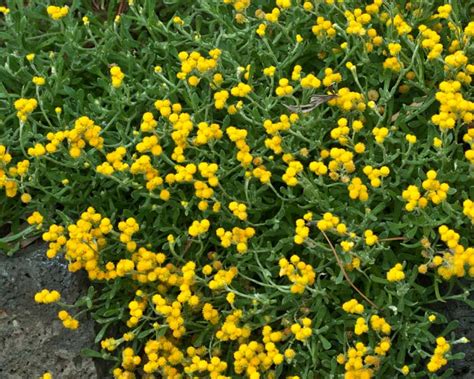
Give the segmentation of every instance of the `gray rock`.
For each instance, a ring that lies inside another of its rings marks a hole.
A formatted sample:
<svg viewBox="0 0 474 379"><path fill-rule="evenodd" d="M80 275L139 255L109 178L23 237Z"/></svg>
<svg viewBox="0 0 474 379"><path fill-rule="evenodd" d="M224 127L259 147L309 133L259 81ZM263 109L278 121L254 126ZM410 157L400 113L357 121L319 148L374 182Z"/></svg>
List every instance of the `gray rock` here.
<svg viewBox="0 0 474 379"><path fill-rule="evenodd" d="M93 321L79 317L80 325L78 330L69 330L64 328L61 321L57 318L57 312L61 309L55 304L36 304L33 298L35 293L44 288L60 291L64 302L72 303L87 290L87 281L84 275L68 272L66 263L60 258L49 260L45 255L45 248L39 244L17 253L12 257L7 257L0 253L0 379L37 379L46 371L50 371L55 379L94 379L99 377L93 360L80 356L80 349L92 347L95 335Z"/></svg>
<svg viewBox="0 0 474 379"><path fill-rule="evenodd" d="M474 346L474 311L470 306L462 302L457 302L454 301L447 303L445 309L440 309L440 311L446 315L449 320L459 320L460 326L454 331L457 338L466 337L470 342L466 344L458 344L453 347L453 353L464 352L466 357L462 360L452 361L448 367L452 367L454 369L453 378L464 379L470 379L474 377L474 356L472 353ZM471 293L471 300L474 300L472 295Z"/></svg>

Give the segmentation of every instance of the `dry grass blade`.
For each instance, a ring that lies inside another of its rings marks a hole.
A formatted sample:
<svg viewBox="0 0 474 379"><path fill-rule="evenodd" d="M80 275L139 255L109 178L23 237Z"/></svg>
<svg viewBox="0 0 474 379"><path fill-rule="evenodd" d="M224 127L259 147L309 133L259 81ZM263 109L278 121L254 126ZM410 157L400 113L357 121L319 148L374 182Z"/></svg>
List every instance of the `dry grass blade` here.
<svg viewBox="0 0 474 379"><path fill-rule="evenodd" d="M362 298L368 302L369 304L378 309L378 306L369 299L367 297L361 290L357 288L353 282L352 282L344 268L343 264L338 255L332 243L325 232L321 231L324 236L329 244L332 251L336 259L337 263L342 271L344 276L346 280L351 286L355 290L360 294Z"/></svg>
<svg viewBox="0 0 474 379"><path fill-rule="evenodd" d="M321 95L313 95L310 100L310 103L304 105L296 106L291 106L285 105L286 108L293 112L298 113L307 113L313 110L320 105L325 103L337 97L337 95L325 95L319 94Z"/></svg>

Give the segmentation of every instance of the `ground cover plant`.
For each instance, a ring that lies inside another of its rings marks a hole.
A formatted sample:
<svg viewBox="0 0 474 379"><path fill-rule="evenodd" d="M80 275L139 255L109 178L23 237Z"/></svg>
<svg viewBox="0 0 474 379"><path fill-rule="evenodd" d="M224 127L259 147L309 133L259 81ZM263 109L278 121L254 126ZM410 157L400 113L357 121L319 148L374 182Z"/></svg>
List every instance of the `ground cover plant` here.
<svg viewBox="0 0 474 379"><path fill-rule="evenodd" d="M474 21L465 1L303 1L291 0L127 1L10 1L0 7L0 205L2 232L0 247L5 254L16 254L23 241L39 235L48 245L48 258L65 257L70 271L86 270L91 283L88 293L72 305L61 302L60 288L48 288L32 296L32 303L54 303L64 327L80 332L81 317L91 316L98 324L97 348L83 353L112 361L114 378L209 378L449 377L448 361L463 357L453 353L454 345L468 342L430 305L454 299L469 302L469 277L474 275L474 139L472 90ZM45 363L43 379L54 376L54 368Z"/></svg>

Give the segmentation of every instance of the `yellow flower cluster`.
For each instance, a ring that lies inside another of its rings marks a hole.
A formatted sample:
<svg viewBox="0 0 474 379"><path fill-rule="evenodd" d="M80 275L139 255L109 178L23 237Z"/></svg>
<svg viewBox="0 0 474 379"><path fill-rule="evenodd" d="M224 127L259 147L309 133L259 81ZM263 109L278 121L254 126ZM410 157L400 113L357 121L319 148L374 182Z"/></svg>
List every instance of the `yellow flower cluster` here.
<svg viewBox="0 0 474 379"><path fill-rule="evenodd" d="M340 174L351 173L355 171L355 165L353 160L354 154L351 152L342 148L338 148L334 147L329 151L325 150L321 151L321 157L324 159L330 156L331 160L328 165L330 172L329 176L334 180L339 179Z"/></svg>
<svg viewBox="0 0 474 379"><path fill-rule="evenodd" d="M69 7L67 6L60 7L58 6L51 5L47 7L47 12L50 17L54 20L58 20L65 17L68 13L69 11Z"/></svg>
<svg viewBox="0 0 474 379"><path fill-rule="evenodd" d="M302 163L298 161L294 160L289 162L288 166L285 172L282 176L282 180L289 186L295 186L298 184L298 180L296 176L303 171L304 167Z"/></svg>
<svg viewBox="0 0 474 379"><path fill-rule="evenodd" d="M120 87L125 76L126 75L122 72L120 67L116 65L115 65L110 68L110 73L112 82L112 86L115 88L119 88Z"/></svg>
<svg viewBox="0 0 474 379"><path fill-rule="evenodd" d="M229 97L229 92L226 90L222 90L215 93L214 94L214 105L216 109L222 109L224 108Z"/></svg>
<svg viewBox="0 0 474 379"><path fill-rule="evenodd" d="M47 257L51 259L55 257L62 246L66 244L67 240L65 236L63 235L64 231L64 227L52 224L47 232L43 233L42 237L45 242L50 242L48 248L47 253Z"/></svg>
<svg viewBox="0 0 474 379"><path fill-rule="evenodd" d="M387 26L391 25L393 24L397 30L398 34L401 36L409 33L412 31L412 27L405 22L400 14L396 14L394 18L392 19L387 20Z"/></svg>
<svg viewBox="0 0 474 379"><path fill-rule="evenodd" d="M391 347L390 337L385 337L381 339L378 345L374 348L374 352L378 355L381 356L385 356L390 349Z"/></svg>
<svg viewBox="0 0 474 379"><path fill-rule="evenodd" d="M82 116L75 121L74 128L71 130L64 132L70 144L69 152L72 158L78 158L80 155L82 150L85 146L86 140L89 145L98 149L102 149L103 145L103 138L99 136L101 129L98 125L95 125L93 120L92 120L86 116Z"/></svg>
<svg viewBox="0 0 474 379"><path fill-rule="evenodd" d="M276 4L279 8L286 9L290 8L292 4L292 0L276 0Z"/></svg>
<svg viewBox="0 0 474 379"><path fill-rule="evenodd" d="M328 168L323 162L317 161L311 161L309 165L309 170L313 172L318 175L324 175L328 172Z"/></svg>
<svg viewBox="0 0 474 379"><path fill-rule="evenodd" d="M349 185L348 184L349 197L354 200L358 199L361 201L367 201L369 197L367 190L367 186L363 184L361 179L358 177L354 177L351 181Z"/></svg>
<svg viewBox="0 0 474 379"><path fill-rule="evenodd" d="M245 83L239 82L237 86L231 88L231 92L232 96L237 97L246 97L251 91L252 93L252 87L249 85Z"/></svg>
<svg viewBox="0 0 474 379"><path fill-rule="evenodd" d="M465 150L465 156L468 161L472 164L474 164L474 128L469 128L465 134L463 136L463 141L469 144L470 148Z"/></svg>
<svg viewBox="0 0 474 379"><path fill-rule="evenodd" d="M427 369L431 372L435 372L439 370L439 369L447 364L447 360L444 355L450 350L450 345L444 337L439 337L435 340L437 345L434 351L434 353L427 365Z"/></svg>
<svg viewBox="0 0 474 379"><path fill-rule="evenodd" d="M399 61L397 57L387 57L383 63L383 68L386 69L396 72L398 72L402 69L402 65L400 61Z"/></svg>
<svg viewBox="0 0 474 379"><path fill-rule="evenodd" d="M438 13L434 15L433 14L433 18L437 18L446 19L448 18L452 10L452 6L449 4L445 4L443 5L438 7L437 10Z"/></svg>
<svg viewBox="0 0 474 379"><path fill-rule="evenodd" d="M390 282L396 282L401 281L405 279L405 273L403 272L403 268L402 264L398 263L388 271L386 275L386 279Z"/></svg>
<svg viewBox="0 0 474 379"><path fill-rule="evenodd" d="M391 56L397 56L401 50L401 45L398 43L389 43L388 46L389 52Z"/></svg>
<svg viewBox="0 0 474 379"><path fill-rule="evenodd" d="M350 128L348 126L348 120L345 118L340 118L337 122L337 127L332 129L330 133L331 138L338 141L341 145L345 145L348 143L349 139L348 137L350 132Z"/></svg>
<svg viewBox="0 0 474 379"><path fill-rule="evenodd" d="M463 203L463 214L467 216L471 221L473 224L474 222L474 201L470 200L471 199L466 199Z"/></svg>
<svg viewBox="0 0 474 379"><path fill-rule="evenodd" d="M375 235L372 230L369 229L364 231L365 243L368 246L372 246L378 242L378 236Z"/></svg>
<svg viewBox="0 0 474 379"><path fill-rule="evenodd" d="M336 216L329 212L327 212L323 214L323 218L322 219L318 221L316 225L319 230L324 231L334 230L338 233L342 235L346 234L347 232L347 226L343 223L340 222L340 218Z"/></svg>
<svg viewBox="0 0 474 379"><path fill-rule="evenodd" d="M252 173L255 178L259 179L262 184L266 184L270 183L272 174L271 171L268 170L262 165L259 166L253 169Z"/></svg>
<svg viewBox="0 0 474 379"><path fill-rule="evenodd" d="M280 97L291 95L293 92L293 87L289 84L289 80L286 78L281 78L278 83L279 84L277 88L275 90L275 94Z"/></svg>
<svg viewBox="0 0 474 379"><path fill-rule="evenodd" d="M263 69L263 73L264 75L269 77L273 77L276 71L276 67L274 66L269 66Z"/></svg>
<svg viewBox="0 0 474 379"><path fill-rule="evenodd" d="M222 1L226 4L232 4L234 8L237 12L243 12L250 6L251 2L251 0L224 0Z"/></svg>
<svg viewBox="0 0 474 379"><path fill-rule="evenodd" d="M292 72L291 77L292 80L296 81L301 79L301 73L302 69L303 69L301 65L295 65Z"/></svg>
<svg viewBox="0 0 474 379"><path fill-rule="evenodd" d="M78 328L79 326L79 321L72 317L67 311L63 310L61 310L58 314L58 318L62 321L63 325L65 328L74 330Z"/></svg>
<svg viewBox="0 0 474 379"><path fill-rule="evenodd" d="M428 56L428 60L433 60L439 57L443 50L443 45L440 43L441 37L437 32L429 28L425 25L420 25L418 28L421 34L421 40L422 38L421 46L429 51Z"/></svg>
<svg viewBox="0 0 474 379"><path fill-rule="evenodd" d="M402 198L408 203L405 205L405 209L409 212L413 211L416 207L423 208L427 206L428 202L428 200L424 197L422 197L417 186L415 185L410 185L407 189L402 192Z"/></svg>
<svg viewBox="0 0 474 379"><path fill-rule="evenodd" d="M331 22L332 21L327 20L323 17L322 16L318 16L315 24L312 28L312 30L313 34L319 37L323 37L326 36L330 38L332 38L336 36L336 30Z"/></svg>
<svg viewBox="0 0 474 379"><path fill-rule="evenodd" d="M140 128L142 132L153 132L157 126L157 122L154 118L154 116L151 112L147 112L143 114L141 123Z"/></svg>
<svg viewBox="0 0 474 379"><path fill-rule="evenodd" d="M247 252L248 248L248 240L255 235L255 228L249 227L242 229L238 227L234 227L231 231L227 231L223 228L219 228L216 230L216 234L220 239L222 247L227 248L232 245L236 245L237 251L242 254Z"/></svg>
<svg viewBox="0 0 474 379"><path fill-rule="evenodd" d="M447 246L451 249L456 249L459 244L458 244L460 237L460 235L453 230L448 228L446 225L441 225L438 229L439 232L441 236L441 240L446 243Z"/></svg>
<svg viewBox="0 0 474 379"><path fill-rule="evenodd" d="M132 300L128 305L130 317L127 321L127 325L129 328L137 325L139 321L142 317L144 312L147 305L147 299L143 299L143 301L140 301Z"/></svg>
<svg viewBox="0 0 474 379"><path fill-rule="evenodd" d="M406 141L410 144L415 144L417 141L417 137L415 135L411 134L407 134L405 137Z"/></svg>
<svg viewBox="0 0 474 379"><path fill-rule="evenodd" d="M179 373L177 369L173 366L177 365L183 362L184 356L182 352L170 340L165 337L160 337L156 340L149 339L145 345L144 351L147 357L148 362L144 364L143 371L147 374L151 374L159 370L162 372L165 377L173 378L177 378Z"/></svg>
<svg viewBox="0 0 474 379"><path fill-rule="evenodd" d="M216 333L216 338L222 341L236 340L241 338L245 339L249 337L251 332L251 329L245 326L240 328L238 325L243 314L242 310L236 310L226 317L225 321L222 325L220 329Z"/></svg>
<svg viewBox="0 0 474 379"><path fill-rule="evenodd" d="M0 6L0 13L5 14L3 15L8 15L6 14L10 13L10 9L4 6Z"/></svg>
<svg viewBox="0 0 474 379"><path fill-rule="evenodd" d="M199 146L205 144L214 139L217 140L222 139L223 133L219 125L215 123L209 124L206 122L200 122L198 125L198 129L196 137L194 140L194 143Z"/></svg>
<svg viewBox="0 0 474 379"><path fill-rule="evenodd" d="M300 341L304 341L308 339L312 334L312 330L311 326L312 322L311 319L305 317L300 322L292 324L290 328L290 329L293 335L294 334L296 339Z"/></svg>
<svg viewBox="0 0 474 379"><path fill-rule="evenodd" d="M36 293L34 297L35 302L38 303L47 304L56 302L60 300L61 296L59 292L55 290L51 291L47 290L48 289L44 289L41 291Z"/></svg>
<svg viewBox="0 0 474 379"><path fill-rule="evenodd" d="M196 373L200 373L201 374L207 371L209 375L203 374L207 377L214 379L222 379L227 378L221 374L226 370L228 366L226 362L222 361L219 357L214 356L208 361L199 357L198 355L194 355L191 360L191 364L185 366L184 371L188 375Z"/></svg>
<svg viewBox="0 0 474 379"><path fill-rule="evenodd" d="M468 62L468 58L462 50L458 50L452 54L446 56L444 60L446 67L447 70L456 69L466 65Z"/></svg>
<svg viewBox="0 0 474 379"><path fill-rule="evenodd" d="M299 117L296 113L293 113L289 116L285 115L281 115L278 122L273 122L269 119L264 120L263 125L267 134L272 135L276 135L281 131L285 131L290 129L291 125L298 121Z"/></svg>
<svg viewBox="0 0 474 379"><path fill-rule="evenodd" d="M40 86L41 86L45 85L46 81L44 77L38 76L34 76L32 79L32 81L35 85Z"/></svg>
<svg viewBox="0 0 474 379"><path fill-rule="evenodd" d="M372 377L374 371L372 368L366 367L370 364L374 364L373 356L367 355L368 349L362 342L358 342L355 346L348 349L347 354L348 359L346 360L345 356L343 355L338 356L338 363L344 364L345 372L345 378L361 378L368 379Z"/></svg>
<svg viewBox="0 0 474 379"><path fill-rule="evenodd" d="M299 245L303 244L306 239L308 238L310 229L307 225L307 221L305 217L301 219L297 219L296 222L295 234L294 238L294 242Z"/></svg>
<svg viewBox="0 0 474 379"><path fill-rule="evenodd" d="M228 270L220 270L214 275L213 279L209 282L208 287L212 290L218 290L230 285L235 276L238 274L238 270L236 267L232 267Z"/></svg>
<svg viewBox="0 0 474 379"><path fill-rule="evenodd" d="M303 294L306 286L314 284L316 275L311 265L304 262L296 255L292 255L289 263L287 259L283 258L279 260L279 264L280 268L279 276L287 276L288 278L293 284L291 287L291 293Z"/></svg>
<svg viewBox="0 0 474 379"><path fill-rule="evenodd" d="M6 151L6 147L4 145L0 145L0 189L5 187L5 192L6 196L11 198L16 196L18 191L18 181L15 179L18 177L22 178L27 175L30 164L28 160L19 161L15 166L6 167L10 162L11 164L12 156ZM27 193L23 193L21 197L22 202L27 203L31 201L31 196Z"/></svg>
<svg viewBox="0 0 474 379"><path fill-rule="evenodd" d="M153 135L151 136L147 136L143 138L143 140L136 145L136 150L140 153L142 154L147 152L151 152L152 155L157 156L161 155L162 151L162 147L159 144L158 136L157 135Z"/></svg>
<svg viewBox="0 0 474 379"><path fill-rule="evenodd" d="M185 161L184 151L188 144L187 138L193 129L193 122L190 114L185 112L181 113L182 107L180 103L171 104L169 100L157 100L154 105L156 109L160 111L161 115L169 120L173 127L173 132L171 133L171 137L176 145L171 156L173 160L179 163Z"/></svg>
<svg viewBox="0 0 474 379"><path fill-rule="evenodd" d="M367 333L369 329L368 325L363 317L358 317L360 318L357 318L354 328L354 333L359 336L363 334L363 333Z"/></svg>
<svg viewBox="0 0 474 379"><path fill-rule="evenodd" d="M366 108L366 106L363 95L357 92L352 92L348 87L342 87L337 92L337 97L330 100L328 102L329 105L338 107L342 110L346 112L353 110L364 111Z"/></svg>
<svg viewBox="0 0 474 379"><path fill-rule="evenodd" d="M34 211L27 219L28 224L33 225L38 225L38 227L40 227L44 219L42 215L37 211Z"/></svg>
<svg viewBox="0 0 474 379"><path fill-rule="evenodd" d="M422 187L426 190L425 197L436 205L439 204L446 199L448 190L449 190L449 185L446 183L441 183L436 179L437 175L437 171L431 170L426 173L427 179L422 182Z"/></svg>
<svg viewBox="0 0 474 379"><path fill-rule="evenodd" d="M110 278L110 273L102 271L99 267L99 251L108 244L104 236L112 231L112 226L108 218L104 218L91 207L87 211L82 213L80 218L76 224L69 225L67 229L68 230L69 238L64 235L64 227L52 224L47 232L43 234L43 240L50 242L47 254L48 258L53 258L64 245L65 248L65 256L69 261L69 271L74 272L82 268L85 268L91 279L106 279ZM125 275L122 272L118 274Z"/></svg>
<svg viewBox="0 0 474 379"><path fill-rule="evenodd" d="M371 22L372 16L368 13L364 13L360 8L356 8L352 13L349 9L344 12L348 25L345 31L349 34L354 34L362 36L366 34L366 30L365 30L364 26Z"/></svg>
<svg viewBox="0 0 474 379"><path fill-rule="evenodd" d="M374 136L377 143L382 144L387 136L388 136L389 132L388 128L384 127L379 128L377 127L376 127L372 129L372 133Z"/></svg>
<svg viewBox="0 0 474 379"><path fill-rule="evenodd" d="M237 149L238 147L237 160L241 163L243 167L247 167L252 162L253 158L250 152L250 147L246 144L246 139L248 132L244 129L239 129L235 127L231 126L226 129L226 132L231 141L235 142Z"/></svg>
<svg viewBox="0 0 474 379"><path fill-rule="evenodd" d="M387 323L385 319L377 315L372 315L370 319L371 328L375 331L380 332L387 335L391 333L391 328L390 324Z"/></svg>
<svg viewBox="0 0 474 379"><path fill-rule="evenodd" d="M367 35L370 39L370 42L366 42L365 46L368 53L373 52L374 46L380 46L383 44L384 40L382 36L378 35L377 30L374 28L369 28L367 31Z"/></svg>
<svg viewBox="0 0 474 379"><path fill-rule="evenodd" d="M146 187L150 192L162 183L162 178L158 176L158 172L151 163L151 157L147 155L143 155L136 158L130 167L130 171L131 175L144 174L147 181Z"/></svg>
<svg viewBox="0 0 474 379"><path fill-rule="evenodd" d="M210 58L206 58L202 56L199 52L195 51L190 52L182 51L177 55L181 63L181 71L177 74L177 78L183 80L190 74L194 71L197 71L200 75L213 70L217 67L217 61L221 54L221 50L215 49L209 51ZM189 83L192 85L193 80L199 79L196 77Z"/></svg>
<svg viewBox="0 0 474 379"><path fill-rule="evenodd" d="M130 373L141 363L141 359L139 355L135 355L134 350L130 347L126 347L122 352L122 367ZM122 374L124 379L130 377L123 374ZM114 376L118 373L114 371Z"/></svg>
<svg viewBox="0 0 474 379"><path fill-rule="evenodd" d="M239 345L239 349L234 354L234 369L237 374L241 374L245 372L250 379L257 379L261 378L259 371L263 373L267 372L273 364L277 365L282 363L284 358L282 354L280 354L274 343L270 342L263 344L256 341L251 341L248 343L243 343Z"/></svg>
<svg viewBox="0 0 474 379"><path fill-rule="evenodd" d="M247 207L245 204L236 202L237 201L232 201L228 206L231 212L238 218L243 221L247 219L248 215L247 214Z"/></svg>
<svg viewBox="0 0 474 379"><path fill-rule="evenodd" d="M279 9L277 8L273 8L271 12L272 13L269 13L265 14L265 20L266 20L270 23L277 23L279 19L281 13Z"/></svg>
<svg viewBox="0 0 474 379"><path fill-rule="evenodd" d="M315 89L320 87L321 83L321 82L317 77L312 74L309 74L299 80L302 87L303 88L307 89L308 88Z"/></svg>
<svg viewBox="0 0 474 379"><path fill-rule="evenodd" d="M132 236L139 231L139 226L134 218L131 217L124 221L119 222L118 227L120 231L120 242L127 245L127 250L131 251L135 251L137 246L135 242L132 241ZM108 230L103 230L106 231Z"/></svg>
<svg viewBox="0 0 474 379"><path fill-rule="evenodd" d="M188 232L190 236L194 237L198 237L200 235L205 233L209 230L210 224L209 220L205 219L204 219L200 221L197 220L193 221L192 225L188 228Z"/></svg>
<svg viewBox="0 0 474 379"><path fill-rule="evenodd" d="M260 37L264 37L266 33L266 31L267 25L264 23L262 23L257 27L256 32Z"/></svg>
<svg viewBox="0 0 474 379"><path fill-rule="evenodd" d="M106 154L106 159L107 161L96 167L97 172L106 175L110 175L116 171L123 171L129 168L128 163L123 163L122 161L126 153L126 148L122 146L117 148L117 149L110 153Z"/></svg>
<svg viewBox="0 0 474 379"><path fill-rule="evenodd" d="M208 321L212 324L216 325L219 321L219 312L209 303L205 303L202 309L203 318Z"/></svg>
<svg viewBox="0 0 474 379"><path fill-rule="evenodd" d="M37 100L33 98L20 98L14 102L14 106L17 111L17 115L18 119L22 122L26 122L28 115L30 114L37 108L38 104Z"/></svg>
<svg viewBox="0 0 474 379"><path fill-rule="evenodd" d="M433 266L439 266L437 271L445 280L449 280L452 276L462 277L466 275L466 265L468 268L468 273L470 276L474 276L474 248L470 247L466 249L463 245L459 244L460 235L453 230L448 228L446 225L441 225L438 229L442 241L448 246L449 250L445 252L443 257L439 256L433 257Z"/></svg>
<svg viewBox="0 0 474 379"><path fill-rule="evenodd" d="M432 116L431 121L443 131L454 128L458 120L468 124L474 120L474 102L464 99L462 93L460 92L461 86L460 81L450 81L444 81L439 84L439 91L435 94L436 99L440 104L439 113Z"/></svg>
<svg viewBox="0 0 474 379"><path fill-rule="evenodd" d="M355 299L352 299L348 301L344 303L343 303L342 307L345 312L353 314L362 314L364 311L364 306L361 304Z"/></svg>
<svg viewBox="0 0 474 379"><path fill-rule="evenodd" d="M182 337L186 331L184 324L184 319L182 316L182 304L178 301L172 301L170 305L165 298L157 294L153 296L152 300L155 305L156 311L160 314L166 317L166 321L169 327L172 331L173 337L178 338Z"/></svg>
<svg viewBox="0 0 474 379"><path fill-rule="evenodd" d="M371 182L370 182L373 187L380 187L382 183L381 177L382 178L386 177L390 174L390 170L387 166L383 166L379 169L374 169L372 166L368 165L363 168L363 170L364 174L368 177Z"/></svg>

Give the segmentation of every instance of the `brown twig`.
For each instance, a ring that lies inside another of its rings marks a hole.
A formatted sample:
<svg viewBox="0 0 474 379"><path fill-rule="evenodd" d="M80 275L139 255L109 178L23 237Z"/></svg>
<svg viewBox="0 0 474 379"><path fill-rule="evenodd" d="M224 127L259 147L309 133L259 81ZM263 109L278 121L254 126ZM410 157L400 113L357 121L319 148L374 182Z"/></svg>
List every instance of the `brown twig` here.
<svg viewBox="0 0 474 379"><path fill-rule="evenodd" d="M337 263L342 271L344 276L346 280L350 285L353 288L360 294L362 298L368 302L371 305L376 308L378 308L378 306L365 296L363 292L356 287L349 277L343 266L343 264L338 255L332 243L325 232L321 230L322 233L326 239L336 259Z"/></svg>
<svg viewBox="0 0 474 379"><path fill-rule="evenodd" d="M121 0L119 4L118 11L117 9L116 16L120 16L125 10L126 6L126 2L125 0Z"/></svg>

